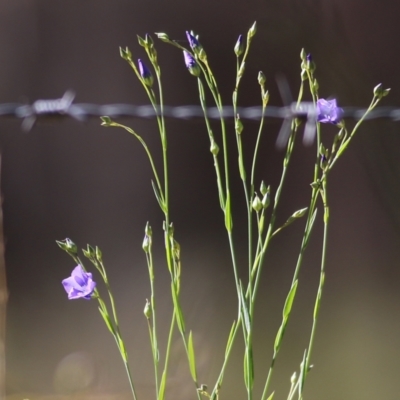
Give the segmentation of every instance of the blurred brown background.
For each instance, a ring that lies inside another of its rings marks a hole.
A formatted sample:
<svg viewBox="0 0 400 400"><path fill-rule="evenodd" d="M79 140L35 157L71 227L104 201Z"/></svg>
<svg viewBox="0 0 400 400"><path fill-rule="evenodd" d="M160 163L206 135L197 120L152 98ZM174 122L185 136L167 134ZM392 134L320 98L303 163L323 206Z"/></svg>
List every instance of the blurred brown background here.
<svg viewBox="0 0 400 400"><path fill-rule="evenodd" d="M120 318L141 400L153 398L151 355L143 309L149 290L145 260L141 247L146 220L151 223L155 235L158 303L160 314L159 333L166 338L170 315L168 274L163 260L162 219L150 186L150 168L140 144L122 130L100 128L100 121L41 124L28 134L21 132L18 120L0 120L7 277L10 293L7 320L7 394L16 398L58 394L78 398L91 395L127 393L129 389L122 362L93 302L68 301L60 283L74 267L73 261L57 248L55 240L70 237L82 248L88 243L102 247L120 314ZM215 70L226 104L230 104L235 68L233 48L237 38L257 20L258 30L248 62L240 98L241 106L259 103L258 70L266 72L273 106L281 103L274 79L278 71L286 75L295 94L299 83L299 50L304 47L315 56L321 97L336 96L342 106L367 106L377 82L393 89L385 104L400 105L398 4L388 0L248 0L191 1L175 0L66 1L0 0L0 103L60 97L66 89L75 89L78 102L147 104L147 99L127 64L119 57L118 46L129 46L136 59L144 56L135 35L162 31L185 43L185 30L196 30ZM366 124L331 176L331 224L326 283L321 313L306 393L308 399L397 399L400 362L399 226L400 170L398 159L399 125L389 121L376 121ZM212 386L224 353L225 341L237 308L226 237L218 203L208 141L203 121L168 121L171 187L171 209L177 239L182 245L184 310L188 326L193 329L200 367L200 381ZM302 231L302 222L278 236L268 257L259 298L256 344L256 394L265 378L282 307L291 280ZM314 244L309 247L301 275L297 300L270 388L276 390L276 399L286 399L290 376L299 366L311 327L313 305L318 282L321 224L314 231ZM197 104L196 83L184 68L182 53L160 42L157 47L163 72L165 102L170 105ZM314 149L298 145L282 202L280 221L308 203ZM269 122L263 139L258 178L276 187L283 155L273 146L280 124ZM174 347L168 399L186 400L195 397L178 339ZM243 397L241 341L239 337L221 395L223 399ZM154 121L131 120L127 122L144 136L157 156L159 139ZM237 209L244 205L240 182L234 181L234 198ZM249 122L242 133L253 143L258 125ZM246 219L241 214L233 220L238 240ZM240 261L245 261L245 248L238 248ZM233 168L237 157L231 156Z"/></svg>

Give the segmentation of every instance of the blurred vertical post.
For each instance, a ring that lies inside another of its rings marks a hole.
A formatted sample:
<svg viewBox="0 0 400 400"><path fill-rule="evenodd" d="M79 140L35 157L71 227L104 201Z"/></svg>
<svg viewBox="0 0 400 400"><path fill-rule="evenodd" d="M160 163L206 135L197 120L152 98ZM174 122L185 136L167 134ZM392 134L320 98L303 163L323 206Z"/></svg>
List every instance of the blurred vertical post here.
<svg viewBox="0 0 400 400"><path fill-rule="evenodd" d="M0 208L0 400L5 400L6 392L5 377L6 379L5 348L6 322L6 308L8 297L5 263L5 248L4 244L3 223L2 198L1 195ZM0 189L1 187L1 152L0 154Z"/></svg>

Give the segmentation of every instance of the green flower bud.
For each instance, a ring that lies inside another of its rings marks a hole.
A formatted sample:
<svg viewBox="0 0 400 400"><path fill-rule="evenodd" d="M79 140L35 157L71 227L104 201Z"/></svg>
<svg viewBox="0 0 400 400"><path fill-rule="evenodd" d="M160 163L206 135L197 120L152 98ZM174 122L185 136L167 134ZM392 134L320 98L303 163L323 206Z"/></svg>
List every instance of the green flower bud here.
<svg viewBox="0 0 400 400"><path fill-rule="evenodd" d="M265 209L267 209L270 204L270 186L268 186L266 191L263 197L262 202L262 207Z"/></svg>
<svg viewBox="0 0 400 400"><path fill-rule="evenodd" d="M240 119L239 115L238 114L236 120L235 125L235 129L237 134L240 135L242 133L243 129L243 124Z"/></svg>
<svg viewBox="0 0 400 400"><path fill-rule="evenodd" d="M132 55L129 49L128 48L127 46L126 49L123 49L121 46L120 48L120 55L123 59L127 60L131 60L132 59Z"/></svg>
<svg viewBox="0 0 400 400"><path fill-rule="evenodd" d="M97 246L95 248L95 253L96 259L100 262L102 262L102 253L101 249Z"/></svg>
<svg viewBox="0 0 400 400"><path fill-rule="evenodd" d="M373 92L375 97L379 98L380 99L388 95L390 91L390 88L386 89L384 89L382 88L382 84L380 83L374 88Z"/></svg>
<svg viewBox="0 0 400 400"><path fill-rule="evenodd" d="M237 57L239 57L244 51L244 47L243 36L241 35L240 34L234 48L234 51Z"/></svg>
<svg viewBox="0 0 400 400"><path fill-rule="evenodd" d="M86 257L91 260L96 260L96 254L95 250L91 245L87 244L87 248L86 250L84 249L82 250L85 257Z"/></svg>
<svg viewBox="0 0 400 400"><path fill-rule="evenodd" d="M149 47L148 46L146 42L143 38L138 35L137 36L137 37L139 45L145 48Z"/></svg>
<svg viewBox="0 0 400 400"><path fill-rule="evenodd" d="M68 238L64 239L66 240L60 241L56 241L57 245L63 250L67 252L68 254L73 255L77 255L77 247L74 242L73 242Z"/></svg>
<svg viewBox="0 0 400 400"><path fill-rule="evenodd" d="M259 212L262 208L263 207L261 201L257 195L257 193L254 197L252 204L252 208L257 212Z"/></svg>
<svg viewBox="0 0 400 400"><path fill-rule="evenodd" d="M216 142L214 141L216 140L212 140L210 148L210 152L215 156L217 156L219 152L219 148Z"/></svg>
<svg viewBox="0 0 400 400"><path fill-rule="evenodd" d="M146 224L145 230L145 234L150 237L152 237L152 229L148 222Z"/></svg>
<svg viewBox="0 0 400 400"><path fill-rule="evenodd" d="M263 72L261 71L259 71L258 76L258 82L261 87L263 87L266 81L266 78Z"/></svg>
<svg viewBox="0 0 400 400"><path fill-rule="evenodd" d="M142 248L143 250L146 254L149 253L151 245L151 240L149 236L145 235L142 245Z"/></svg>
<svg viewBox="0 0 400 400"><path fill-rule="evenodd" d="M266 186L264 181L262 181L260 187L260 192L263 196L264 195L267 193L267 186Z"/></svg>
<svg viewBox="0 0 400 400"><path fill-rule="evenodd" d="M152 316L152 311L150 302L146 298L146 303L144 309L144 313L145 317L149 320Z"/></svg>
<svg viewBox="0 0 400 400"><path fill-rule="evenodd" d="M249 29L247 37L249 41L249 39L250 39L256 34L257 28L256 22L254 22L250 29Z"/></svg>
<svg viewBox="0 0 400 400"><path fill-rule="evenodd" d="M107 127L111 126L112 122L111 118L107 116L104 116L100 117L100 118L102 122L101 125Z"/></svg>
<svg viewBox="0 0 400 400"><path fill-rule="evenodd" d="M162 32L160 32L156 33L158 32L155 33L158 38L159 39L165 42L169 42L170 40L167 34Z"/></svg>
<svg viewBox="0 0 400 400"><path fill-rule="evenodd" d="M302 61L306 61L307 54L304 48L302 48L300 55L300 57Z"/></svg>

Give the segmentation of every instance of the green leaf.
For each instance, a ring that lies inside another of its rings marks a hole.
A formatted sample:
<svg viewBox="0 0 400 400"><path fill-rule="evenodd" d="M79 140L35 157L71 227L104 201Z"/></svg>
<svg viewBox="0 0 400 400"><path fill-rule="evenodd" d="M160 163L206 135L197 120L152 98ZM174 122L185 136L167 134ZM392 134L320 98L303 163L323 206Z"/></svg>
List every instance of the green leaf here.
<svg viewBox="0 0 400 400"><path fill-rule="evenodd" d="M162 376L159 390L158 395L158 399L156 400L164 400L165 393L166 379L166 372L164 369Z"/></svg>
<svg viewBox="0 0 400 400"><path fill-rule="evenodd" d="M244 378L246 389L249 390L249 379L248 372L247 355L247 351L245 351L244 358Z"/></svg>
<svg viewBox="0 0 400 400"><path fill-rule="evenodd" d="M128 361L128 355L125 346L124 342L120 336L118 334L118 346L120 350L121 356L123 359L126 364Z"/></svg>
<svg viewBox="0 0 400 400"><path fill-rule="evenodd" d="M183 316L176 291L176 288L173 282L171 282L171 288L173 300L174 310L175 311L178 328L181 334L184 335L185 333L185 325Z"/></svg>
<svg viewBox="0 0 400 400"><path fill-rule="evenodd" d="M161 209L165 214L166 210L165 206L164 201L157 188L153 180L151 182L155 196L158 202Z"/></svg>
<svg viewBox="0 0 400 400"><path fill-rule="evenodd" d="M232 228L232 223L231 208L230 193L228 190L227 195L226 202L224 211L225 213L225 225L228 232L231 232Z"/></svg>
<svg viewBox="0 0 400 400"><path fill-rule="evenodd" d="M286 325L286 320L282 321L282 324L279 329L276 336L274 344L274 353L277 354L280 348L282 339L283 339L284 332Z"/></svg>
<svg viewBox="0 0 400 400"><path fill-rule="evenodd" d="M244 360L244 377L246 388L247 390L252 389L254 381L254 366L253 362L252 349L248 347L246 347L245 355Z"/></svg>
<svg viewBox="0 0 400 400"><path fill-rule="evenodd" d="M248 336L251 330L250 316L248 310L246 300L243 291L243 287L241 282L240 280L239 285L240 303L242 315L247 336ZM246 336L245 341L247 344L247 338Z"/></svg>
<svg viewBox="0 0 400 400"><path fill-rule="evenodd" d="M309 240L311 235L312 229L313 228L317 213L317 207L314 211L312 216L309 222L307 231L305 235L305 243L304 247L305 249L308 245Z"/></svg>
<svg viewBox="0 0 400 400"><path fill-rule="evenodd" d="M195 359L195 355L193 341L192 332L191 330L189 334L188 345L188 351L189 365L191 374L194 381L197 382L196 364Z"/></svg>
<svg viewBox="0 0 400 400"><path fill-rule="evenodd" d="M295 220L300 218L304 216L304 215L308 209L308 207L301 209L293 213L284 224L273 233L272 236L276 235L277 233L295 221Z"/></svg>
<svg viewBox="0 0 400 400"><path fill-rule="evenodd" d="M270 396L269 396L267 400L273 400L274 394L276 392L272 392Z"/></svg>
<svg viewBox="0 0 400 400"><path fill-rule="evenodd" d="M304 389L304 384L306 376L307 355L307 350L306 348L303 355L303 359L300 366L299 386L299 398L303 397L302 396L302 393Z"/></svg>
<svg viewBox="0 0 400 400"><path fill-rule="evenodd" d="M227 355L228 351L231 346L233 340L233 336L235 329L236 325L236 321L234 321L232 326L230 332L227 343L225 353L225 358Z"/></svg>
<svg viewBox="0 0 400 400"><path fill-rule="evenodd" d="M295 297L298 284L298 280L296 280L293 284L290 290L286 299L283 311L283 318L284 320L288 319L289 316L292 308L293 302Z"/></svg>
<svg viewBox="0 0 400 400"><path fill-rule="evenodd" d="M138 35L137 36L139 45L143 47L146 47L147 44L146 44L145 40Z"/></svg>
<svg viewBox="0 0 400 400"><path fill-rule="evenodd" d="M110 318L108 314L101 308L103 307L99 307L99 311L107 327L111 333L115 336L116 333L113 326Z"/></svg>
<svg viewBox="0 0 400 400"><path fill-rule="evenodd" d="M322 290L324 283L325 278L325 274L322 272L321 274L319 287L318 290L316 302L314 308L314 310L313 317L315 321L317 318L320 306L322 294Z"/></svg>

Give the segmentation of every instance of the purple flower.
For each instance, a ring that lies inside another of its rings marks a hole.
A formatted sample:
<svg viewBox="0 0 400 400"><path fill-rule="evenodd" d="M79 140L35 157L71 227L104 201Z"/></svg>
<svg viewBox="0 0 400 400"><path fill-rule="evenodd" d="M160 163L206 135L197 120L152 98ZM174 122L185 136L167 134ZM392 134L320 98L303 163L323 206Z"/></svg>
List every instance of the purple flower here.
<svg viewBox="0 0 400 400"><path fill-rule="evenodd" d="M147 86L150 87L153 85L153 77L149 69L143 62L141 59L138 59L139 71L140 75Z"/></svg>
<svg viewBox="0 0 400 400"><path fill-rule="evenodd" d="M328 123L337 124L342 118L343 112L342 108L337 107L337 103L336 99L328 100L322 99L317 100L317 121L323 123Z"/></svg>
<svg viewBox="0 0 400 400"><path fill-rule="evenodd" d="M63 280L62 284L64 288L68 294L68 299L76 299L80 298L89 299L91 298L96 286L96 282L92 281L92 274L84 271L81 265L77 265L72 272L70 277Z"/></svg>
<svg viewBox="0 0 400 400"><path fill-rule="evenodd" d="M187 68L191 74L197 77L199 76L201 71L199 66L197 62L193 56L189 53L187 51L183 51L185 64Z"/></svg>

